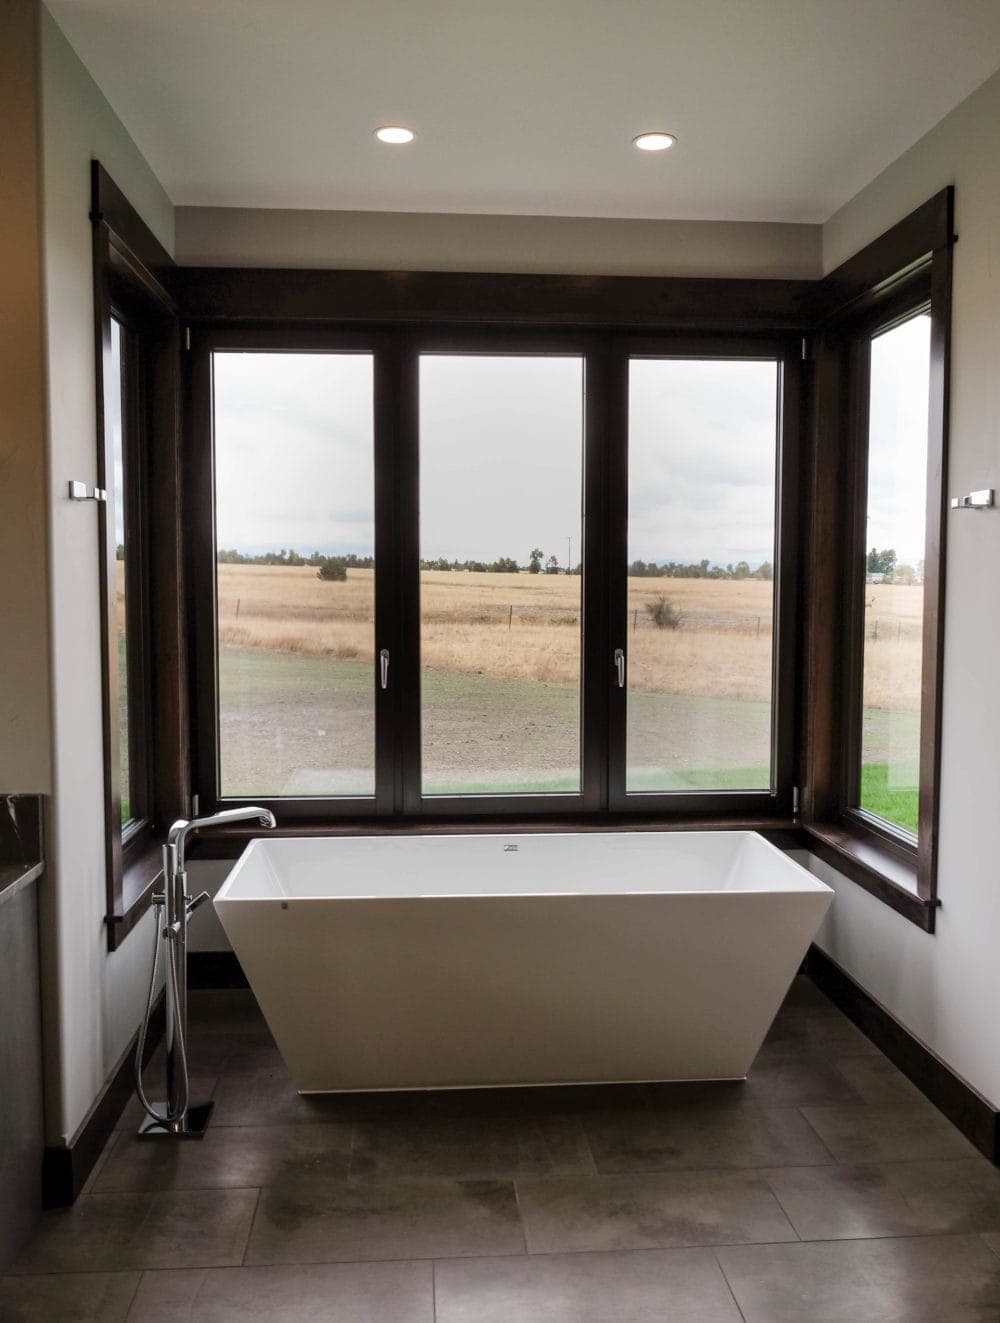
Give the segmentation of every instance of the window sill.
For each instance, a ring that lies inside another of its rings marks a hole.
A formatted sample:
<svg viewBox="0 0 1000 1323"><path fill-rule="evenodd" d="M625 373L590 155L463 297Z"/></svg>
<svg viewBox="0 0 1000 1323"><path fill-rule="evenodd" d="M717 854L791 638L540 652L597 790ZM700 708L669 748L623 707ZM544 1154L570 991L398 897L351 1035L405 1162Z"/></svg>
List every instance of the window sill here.
<svg viewBox="0 0 1000 1323"><path fill-rule="evenodd" d="M417 818L309 819L291 820L270 831L254 827L235 827L203 832L191 840L188 859L223 860L238 858L251 840L257 837L334 837L348 835L437 835L491 833L615 832L660 830L664 831L731 830L755 831L783 848L801 848L799 824L790 817L769 817L751 816L666 818L662 815L639 815L632 813L555 817L518 818L510 814L488 818Z"/></svg>
<svg viewBox="0 0 1000 1323"><path fill-rule="evenodd" d="M803 825L811 852L901 915L929 934L934 932L938 900L919 895L916 859L910 861L889 846L844 824L813 823Z"/></svg>
<svg viewBox="0 0 1000 1323"><path fill-rule="evenodd" d="M161 844L154 840L148 842L126 861L123 868L122 887L120 912L109 914L106 919L108 934L108 950L115 950L143 917L149 907L151 894L162 878Z"/></svg>

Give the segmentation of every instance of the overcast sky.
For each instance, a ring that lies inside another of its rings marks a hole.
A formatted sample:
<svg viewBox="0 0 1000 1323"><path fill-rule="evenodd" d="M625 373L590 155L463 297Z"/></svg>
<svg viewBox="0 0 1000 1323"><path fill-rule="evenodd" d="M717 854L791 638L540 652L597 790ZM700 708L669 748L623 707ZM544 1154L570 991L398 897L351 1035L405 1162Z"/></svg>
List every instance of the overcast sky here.
<svg viewBox="0 0 1000 1323"><path fill-rule="evenodd" d="M929 368L930 316L924 313L879 336L872 342L871 363L867 547L895 548L899 562L914 566L924 558Z"/></svg>
<svg viewBox="0 0 1000 1323"><path fill-rule="evenodd" d="M510 555L524 565L536 546L565 566L571 537L574 565L580 558L582 485L583 365L579 358L456 357L428 355L420 361L420 447L421 557L488 561Z"/></svg>
<svg viewBox="0 0 1000 1323"><path fill-rule="evenodd" d="M629 559L693 562L705 558L720 564L745 560L753 567L773 558L778 368L776 363L634 359L630 366L629 516Z"/></svg>
<svg viewBox="0 0 1000 1323"><path fill-rule="evenodd" d="M573 564L580 560L582 473L583 369L580 358L461 357L426 355L420 369L421 556L489 560L511 555L524 565L535 545L565 564L571 537ZM370 554L373 546L372 359L368 354L215 354L216 448L219 547L255 552L273 549ZM777 371L775 363L634 360L630 370L629 560L748 561L752 566L773 558L773 538ZM922 459L913 447L926 446L926 318L876 340L873 356L871 492L873 507L869 544L896 547L902 560L922 557ZM914 392L911 383L922 367L924 389Z"/></svg>
<svg viewBox="0 0 1000 1323"><path fill-rule="evenodd" d="M113 474L113 503L116 545L124 545L124 491L121 374L122 369L121 354L121 325L112 317L111 324L111 339L112 369L105 384L105 410L110 422L112 434Z"/></svg>
<svg viewBox="0 0 1000 1323"><path fill-rule="evenodd" d="M365 354L269 354L228 352L214 354L217 512L217 546L248 551L292 549L308 555L311 551L373 553L373 358Z"/></svg>

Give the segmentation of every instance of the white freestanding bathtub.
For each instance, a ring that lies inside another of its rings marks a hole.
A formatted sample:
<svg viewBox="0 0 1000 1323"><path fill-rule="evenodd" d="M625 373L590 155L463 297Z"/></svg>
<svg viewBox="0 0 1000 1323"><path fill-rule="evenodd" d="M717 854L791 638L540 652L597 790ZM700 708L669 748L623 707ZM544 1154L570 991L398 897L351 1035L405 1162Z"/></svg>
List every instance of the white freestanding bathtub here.
<svg viewBox="0 0 1000 1323"><path fill-rule="evenodd" d="M714 1080L744 1078L834 893L775 847L750 831L608 833L345 837L256 839L249 845L215 898L215 906L300 1093L312 1092L614 1081Z"/></svg>

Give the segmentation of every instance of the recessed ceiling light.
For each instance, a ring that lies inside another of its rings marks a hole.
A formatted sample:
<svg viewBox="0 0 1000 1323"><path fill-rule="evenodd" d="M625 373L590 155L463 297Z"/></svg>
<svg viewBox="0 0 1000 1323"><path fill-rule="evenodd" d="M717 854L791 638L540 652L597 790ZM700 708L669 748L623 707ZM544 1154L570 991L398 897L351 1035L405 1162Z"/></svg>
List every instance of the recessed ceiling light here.
<svg viewBox="0 0 1000 1323"><path fill-rule="evenodd" d="M660 131L641 133L633 139L633 145L641 151L650 152L664 151L675 145L676 139L672 134Z"/></svg>
<svg viewBox="0 0 1000 1323"><path fill-rule="evenodd" d="M384 126L375 130L375 135L378 140L384 143L398 145L410 143L416 135L410 130L401 126Z"/></svg>

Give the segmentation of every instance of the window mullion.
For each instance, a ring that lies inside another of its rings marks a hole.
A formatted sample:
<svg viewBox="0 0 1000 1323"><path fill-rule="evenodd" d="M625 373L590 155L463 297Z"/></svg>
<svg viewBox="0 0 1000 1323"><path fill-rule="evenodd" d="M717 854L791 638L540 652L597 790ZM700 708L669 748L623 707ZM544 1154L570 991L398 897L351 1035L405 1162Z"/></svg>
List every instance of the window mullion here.
<svg viewBox="0 0 1000 1323"><path fill-rule="evenodd" d="M395 811L413 817L421 812L420 583L419 564L419 388L418 359L415 343L409 335L399 334L393 338L395 433L393 496L393 545L390 562L395 580L392 600L395 617L396 660L394 690L396 770L395 777Z"/></svg>
<svg viewBox="0 0 1000 1323"><path fill-rule="evenodd" d="M626 807L626 724L629 651L627 633L628 467L628 350L623 342L612 340L607 359L603 421L606 534L604 572L607 605L606 632L598 663L601 689L607 709L607 805L612 810ZM619 685L614 656L616 648L622 648L626 686Z"/></svg>

